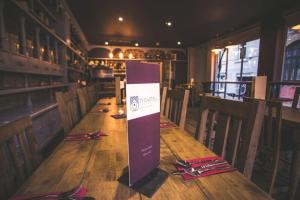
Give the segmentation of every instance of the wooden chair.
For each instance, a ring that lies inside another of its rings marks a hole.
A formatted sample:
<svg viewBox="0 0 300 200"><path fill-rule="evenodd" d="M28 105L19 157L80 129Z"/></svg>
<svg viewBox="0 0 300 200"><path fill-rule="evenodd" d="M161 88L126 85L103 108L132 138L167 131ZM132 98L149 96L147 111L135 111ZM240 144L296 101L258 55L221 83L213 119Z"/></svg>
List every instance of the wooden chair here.
<svg viewBox="0 0 300 200"><path fill-rule="evenodd" d="M95 86L92 85L87 87L88 98L90 106L91 107L95 104L96 100L96 93Z"/></svg>
<svg viewBox="0 0 300 200"><path fill-rule="evenodd" d="M292 107L292 108L297 109L297 106L299 101L300 91L300 87L296 87L293 100Z"/></svg>
<svg viewBox="0 0 300 200"><path fill-rule="evenodd" d="M200 110L200 119L198 123L195 136L197 140L207 145L213 140L212 150L218 155L225 159L243 173L246 177L251 178L253 167L260 133L264 115L265 106L265 102L257 102L253 103L228 100L204 96L201 97ZM209 115L207 114L212 111L211 119L208 119ZM214 123L208 123L209 121Z"/></svg>
<svg viewBox="0 0 300 200"><path fill-rule="evenodd" d="M273 193L274 186L278 169L280 155L281 145L282 123L282 103L279 101L266 101L266 111L267 115L265 117L259 146L256 160L260 168L264 170L264 179L267 181L259 181L263 183L263 187L269 194ZM258 100L248 98L244 98L244 101L249 102L254 102ZM261 174L259 178L261 180Z"/></svg>
<svg viewBox="0 0 300 200"><path fill-rule="evenodd" d="M167 87L163 87L161 93L161 107L160 105L161 114L164 115L166 100L166 99L168 88Z"/></svg>
<svg viewBox="0 0 300 200"><path fill-rule="evenodd" d="M32 121L30 117L25 117L13 122L0 127L0 177L0 195L1 199L6 199L16 192L17 190L33 172L36 168L40 160L39 155L37 151L37 144L34 137L32 127Z"/></svg>
<svg viewBox="0 0 300 200"><path fill-rule="evenodd" d="M78 122L80 118L78 108L78 102L76 94L72 92L58 92L54 95L56 95L56 101L57 101L63 128L64 128L64 132L66 133Z"/></svg>
<svg viewBox="0 0 300 200"><path fill-rule="evenodd" d="M295 194L295 199L300 199L300 177L298 180L297 188Z"/></svg>
<svg viewBox="0 0 300 200"><path fill-rule="evenodd" d="M83 116L87 113L88 109L86 97L84 93L84 90L82 88L78 88L80 89L77 89L77 93L79 101L80 108L81 114L81 116Z"/></svg>
<svg viewBox="0 0 300 200"><path fill-rule="evenodd" d="M179 125L180 129L184 130L188 105L189 97L189 90L169 90L167 93L167 97L165 110L165 114L170 120Z"/></svg>
<svg viewBox="0 0 300 200"><path fill-rule="evenodd" d="M91 102L89 100L88 92L87 87L83 87L82 89L85 100L87 111L91 108Z"/></svg>

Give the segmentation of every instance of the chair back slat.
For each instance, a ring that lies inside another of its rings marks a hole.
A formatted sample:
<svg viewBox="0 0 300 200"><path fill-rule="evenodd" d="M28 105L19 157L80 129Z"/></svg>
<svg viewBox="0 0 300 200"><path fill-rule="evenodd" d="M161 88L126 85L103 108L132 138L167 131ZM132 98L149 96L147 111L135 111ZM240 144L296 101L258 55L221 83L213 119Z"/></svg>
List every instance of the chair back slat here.
<svg viewBox="0 0 300 200"><path fill-rule="evenodd" d="M216 125L216 130L215 135L219 136L217 137L215 137L215 139L213 147L213 151L219 155L223 158L225 157L225 151L229 129L231 118L231 116L221 113L219 113L218 118L217 117L218 122Z"/></svg>
<svg viewBox="0 0 300 200"><path fill-rule="evenodd" d="M235 164L238 148L239 143L240 139L241 130L242 126L242 120L232 117L228 135L227 144L227 150L226 148L227 153L225 159L234 166Z"/></svg>
<svg viewBox="0 0 300 200"><path fill-rule="evenodd" d="M256 160L263 159L262 163L267 163L266 167L268 173L265 173L267 180L266 186L268 194L272 194L276 178L278 168L280 152L281 140L282 118L282 102L270 100L266 102L266 112L267 114L264 120L263 128L262 130L262 134L260 138L260 144ZM258 101L258 100L247 98L245 98L244 101L251 102ZM268 160L265 159L270 159Z"/></svg>
<svg viewBox="0 0 300 200"><path fill-rule="evenodd" d="M170 120L179 125L179 127L183 130L185 125L186 117L187 110L188 106L189 90L181 90L177 89L179 90L170 90L166 92L166 98L165 109L164 109L162 110L163 114L164 115L170 119Z"/></svg>
<svg viewBox="0 0 300 200"><path fill-rule="evenodd" d="M0 171L1 178L0 181L0 194L1 198L6 199L16 192L16 191L33 172L36 168L40 160L39 155L37 151L37 146L35 138L33 134L32 126L32 122L30 117L25 117L13 122L0 127Z"/></svg>
<svg viewBox="0 0 300 200"><path fill-rule="evenodd" d="M300 91L300 87L296 87L294 95L292 104L292 108L295 108L296 110L299 101Z"/></svg>
<svg viewBox="0 0 300 200"><path fill-rule="evenodd" d="M56 100L58 104L60 115L60 116L62 120L62 125L64 129L65 132L67 132L78 122L80 118L78 108L78 102L76 94L73 92L56 92Z"/></svg>
<svg viewBox="0 0 300 200"><path fill-rule="evenodd" d="M85 105L86 103L87 112L90 108L90 103L88 95L87 87L83 87L82 89L84 98L85 100Z"/></svg>
<svg viewBox="0 0 300 200"><path fill-rule="evenodd" d="M161 108L160 106L161 110L161 114L164 109L166 100L166 98L168 88L166 87L162 87L160 90L160 95L161 99L160 97Z"/></svg>
<svg viewBox="0 0 300 200"><path fill-rule="evenodd" d="M80 108L81 114L81 116L84 116L87 112L88 109L86 99L84 92L85 91L81 88L79 88L78 90L77 88L77 93L79 101Z"/></svg>
<svg viewBox="0 0 300 200"><path fill-rule="evenodd" d="M89 87L88 85L87 92L88 90L88 95L91 106L93 106L95 103L97 99L96 94L96 92L95 85L90 85Z"/></svg>
<svg viewBox="0 0 300 200"><path fill-rule="evenodd" d="M249 177L251 176L254 163L253 154L255 157L257 145L264 114L261 110L265 106L263 102L248 103L222 99L212 97L202 96L200 102L200 119L197 126L196 138L202 143L213 149L215 153L227 160L238 168L245 176Z"/></svg>

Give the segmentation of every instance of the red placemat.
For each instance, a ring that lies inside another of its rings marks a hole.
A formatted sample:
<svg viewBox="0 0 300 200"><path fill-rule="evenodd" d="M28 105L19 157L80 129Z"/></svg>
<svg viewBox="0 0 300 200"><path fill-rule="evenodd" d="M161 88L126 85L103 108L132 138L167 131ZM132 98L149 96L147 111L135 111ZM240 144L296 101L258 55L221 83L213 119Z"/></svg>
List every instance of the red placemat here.
<svg viewBox="0 0 300 200"><path fill-rule="evenodd" d="M182 175L181 173L182 178L186 181L196 179L202 177L218 174L228 172L235 171L236 169L234 168L220 157L216 156L212 157L198 158L195 159L187 160L185 162L191 165L189 166L191 167L185 168L176 164L177 173L178 172L183 172ZM188 173L185 173L184 170L189 168L193 168L200 171L203 171L203 173L194 176Z"/></svg>
<svg viewBox="0 0 300 200"><path fill-rule="evenodd" d="M160 122L160 128L176 128L177 127L176 124L169 122Z"/></svg>
<svg viewBox="0 0 300 200"><path fill-rule="evenodd" d="M22 200L39 199L56 200L60 199L59 198L58 196L64 192L52 192L52 193L34 194L27 194L23 195L15 196L9 199L12 200ZM70 196L75 199L76 198L81 198L86 197L87 191L87 189L83 187L80 187L78 191L72 195Z"/></svg>

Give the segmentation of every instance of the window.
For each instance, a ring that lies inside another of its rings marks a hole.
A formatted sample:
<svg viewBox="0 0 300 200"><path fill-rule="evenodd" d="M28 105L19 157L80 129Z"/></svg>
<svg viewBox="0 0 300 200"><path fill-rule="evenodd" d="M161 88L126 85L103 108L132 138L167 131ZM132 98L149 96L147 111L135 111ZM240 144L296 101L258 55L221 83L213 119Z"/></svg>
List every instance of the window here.
<svg viewBox="0 0 300 200"><path fill-rule="evenodd" d="M283 70L282 76L282 80L287 81L293 81L300 80L300 25L296 26L295 26L288 28L286 44L286 48L285 55Z"/></svg>
<svg viewBox="0 0 300 200"><path fill-rule="evenodd" d="M222 50L218 51L216 57L216 61L215 65L216 69L216 81L224 82L229 82L225 84L224 83L220 83L216 85L216 93L220 96L226 98L238 97L239 99L246 91L246 85L242 85L231 82L244 81L248 81L252 80L252 77L257 76L258 63L259 51L259 47L260 39L255 40L246 42L242 44L232 45L228 46Z"/></svg>

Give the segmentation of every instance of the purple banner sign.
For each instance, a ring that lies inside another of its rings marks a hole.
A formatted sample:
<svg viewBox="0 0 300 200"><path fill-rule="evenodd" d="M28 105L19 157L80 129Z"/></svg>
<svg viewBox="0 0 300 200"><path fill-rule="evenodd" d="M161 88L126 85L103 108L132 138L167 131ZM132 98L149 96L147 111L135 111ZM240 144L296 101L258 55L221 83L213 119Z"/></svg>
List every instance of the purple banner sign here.
<svg viewBox="0 0 300 200"><path fill-rule="evenodd" d="M129 185L131 186L138 181L147 175L156 168L158 167L160 158L160 91L159 87L160 71L160 66L157 64L143 63L135 61L128 61L126 64L126 74L127 78L126 93L128 129L129 165Z"/></svg>

